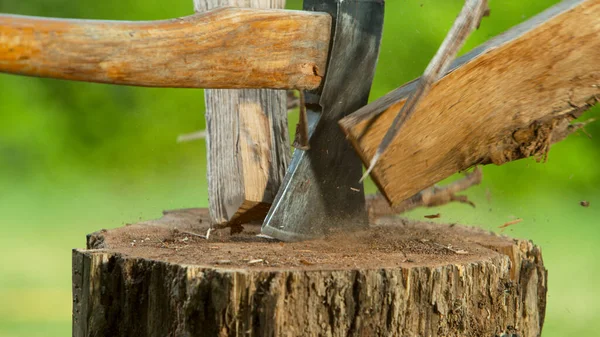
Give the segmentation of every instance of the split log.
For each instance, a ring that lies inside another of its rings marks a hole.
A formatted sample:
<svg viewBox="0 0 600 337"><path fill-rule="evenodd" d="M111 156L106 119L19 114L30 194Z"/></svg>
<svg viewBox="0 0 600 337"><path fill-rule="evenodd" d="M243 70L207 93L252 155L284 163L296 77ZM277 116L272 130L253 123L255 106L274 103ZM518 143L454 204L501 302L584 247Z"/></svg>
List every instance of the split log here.
<svg viewBox="0 0 600 337"><path fill-rule="evenodd" d="M276 195L286 172L290 154L287 119L287 96L285 90L251 89L241 90L205 90L207 141L209 204L210 214L212 223L217 226L232 226L234 231L239 230L240 224L263 219ZM283 8L286 0L193 0L196 12L204 12L220 6L246 6L258 8ZM274 29L269 32L274 36L293 38L283 29ZM328 41L329 32L323 36L316 38L320 43ZM318 68L325 70L325 63L321 63ZM287 44L296 44L294 40L288 40ZM264 60L269 60L269 56L265 56ZM240 40L240 44L247 43Z"/></svg>
<svg viewBox="0 0 600 337"><path fill-rule="evenodd" d="M479 164L501 164L530 156L545 157L557 131L566 130L569 123L594 104L600 96L600 0L570 0L564 1L522 24L491 40L457 60L449 73L433 86L373 170L371 176L389 202L395 207L416 193L453 174ZM415 90L414 81L394 91L342 120L340 124L365 164L369 163L389 126L410 93Z"/></svg>
<svg viewBox="0 0 600 337"><path fill-rule="evenodd" d="M10 15L0 15L0 72L71 80L156 87L314 89L320 85L326 64L328 54L331 17L327 14L297 11L223 8L187 17L169 20L132 22L126 21L72 20ZM220 4L238 4L221 0Z"/></svg>
<svg viewBox="0 0 600 337"><path fill-rule="evenodd" d="M209 228L207 210L191 209L166 213L162 219L95 233L88 236L87 250L73 250L73 336L431 336L540 336L546 308L547 274L539 248L527 240L517 240L468 227L415 222L394 218L363 231L351 233L331 233L327 239L284 244L257 237L251 230L234 236L222 231L211 233L209 240L199 237Z"/></svg>

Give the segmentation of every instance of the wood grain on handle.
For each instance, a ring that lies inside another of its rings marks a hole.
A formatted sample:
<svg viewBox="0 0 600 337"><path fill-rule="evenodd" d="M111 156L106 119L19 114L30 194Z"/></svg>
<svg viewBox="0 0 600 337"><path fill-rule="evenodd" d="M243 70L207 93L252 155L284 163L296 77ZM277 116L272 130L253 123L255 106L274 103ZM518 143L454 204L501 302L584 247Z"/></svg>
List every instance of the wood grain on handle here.
<svg viewBox="0 0 600 337"><path fill-rule="evenodd" d="M330 34L331 16L321 13L268 9L220 8L208 12L171 20L138 22L54 19L0 14L0 72L71 80L155 87L223 88L312 89L319 86L325 70Z"/></svg>

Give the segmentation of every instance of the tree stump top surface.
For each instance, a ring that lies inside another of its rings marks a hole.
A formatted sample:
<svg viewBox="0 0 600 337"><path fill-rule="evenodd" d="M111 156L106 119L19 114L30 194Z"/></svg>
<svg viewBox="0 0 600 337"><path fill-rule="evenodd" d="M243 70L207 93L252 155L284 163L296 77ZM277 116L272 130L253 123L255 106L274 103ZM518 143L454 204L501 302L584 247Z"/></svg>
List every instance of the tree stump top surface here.
<svg viewBox="0 0 600 337"><path fill-rule="evenodd" d="M532 250L532 244L524 240L520 243L513 239L475 228L410 221L398 218L388 218L366 230L355 232L332 232L328 237L317 240L290 243L278 242L256 236L261 229L257 226L247 225L243 233L231 235L227 230L213 230L208 240L197 235L205 235L209 227L208 212L204 209L187 209L174 211L166 211L161 219L144 222L110 230L104 230L88 235L87 249L102 249L127 256L171 263L228 269L275 270L332 270L431 267L479 262L495 258L502 254L514 258L513 247L525 246L520 249L524 252Z"/></svg>

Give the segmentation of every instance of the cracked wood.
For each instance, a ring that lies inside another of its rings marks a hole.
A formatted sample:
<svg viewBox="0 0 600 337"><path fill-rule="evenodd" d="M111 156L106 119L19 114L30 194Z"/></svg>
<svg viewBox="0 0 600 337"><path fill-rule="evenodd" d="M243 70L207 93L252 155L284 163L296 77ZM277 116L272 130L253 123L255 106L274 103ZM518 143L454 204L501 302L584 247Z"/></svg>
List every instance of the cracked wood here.
<svg viewBox="0 0 600 337"><path fill-rule="evenodd" d="M205 113L207 133L206 137L208 164L207 174L209 189L209 205L211 222L218 227L231 226L233 231L241 230L240 225L252 221L261 221L266 215L283 179L288 165L290 148L288 136L287 113L287 94L285 90L256 89L226 90L210 89L205 91L206 112ZM286 0L194 0L195 11L208 11L221 6L247 6L257 8L283 8ZM287 44L297 44L284 27L273 27L270 36L288 39ZM225 36L223 43L230 43ZM324 71L324 63L319 65Z"/></svg>
<svg viewBox="0 0 600 337"><path fill-rule="evenodd" d="M382 193L393 206L446 177L477 164L500 164L530 156L545 156L549 148L554 128L573 119L594 104L600 96L600 6L600 0L571 0L564 1L522 24L489 41L457 60L449 73L433 86L428 96L424 98L412 117L373 170L372 177ZM413 81L343 119L340 124L365 164L369 163L396 113L416 87Z"/></svg>

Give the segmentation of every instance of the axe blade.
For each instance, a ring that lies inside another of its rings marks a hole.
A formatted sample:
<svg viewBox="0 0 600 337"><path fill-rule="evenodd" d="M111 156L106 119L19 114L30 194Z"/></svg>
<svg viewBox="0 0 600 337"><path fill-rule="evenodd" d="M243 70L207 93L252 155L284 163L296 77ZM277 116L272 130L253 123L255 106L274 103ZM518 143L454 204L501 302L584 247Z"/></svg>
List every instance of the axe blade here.
<svg viewBox="0 0 600 337"><path fill-rule="evenodd" d="M262 233L284 241L296 241L324 236L332 229L339 228L348 230L369 226L363 187L359 180L362 174L362 163L338 125L341 118L367 104L378 56L383 26L384 0L304 0L304 10L329 12L333 17L332 36L329 59L322 92L305 92L310 150L296 149L283 182L262 227Z"/></svg>

